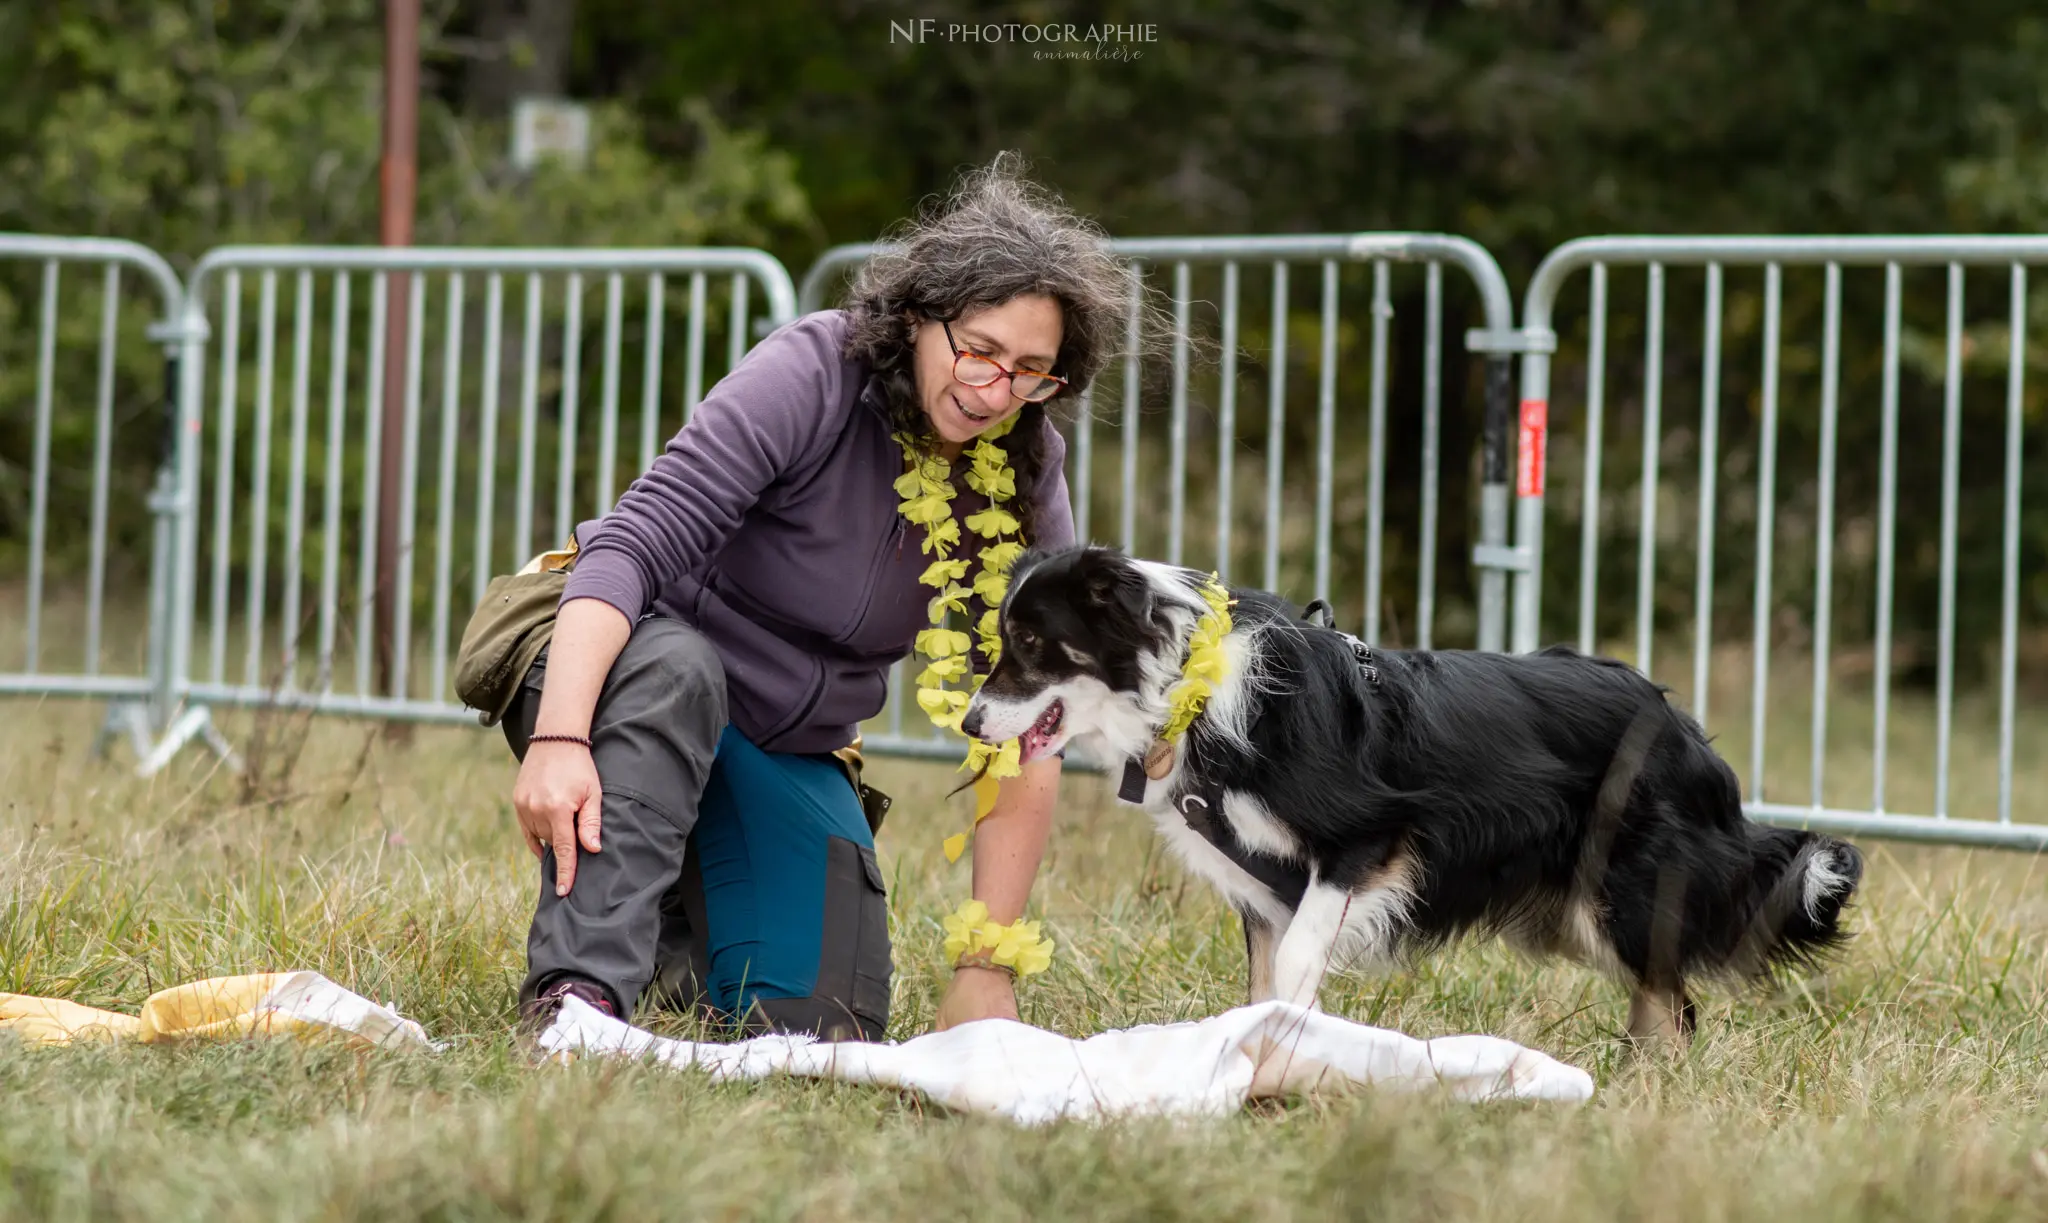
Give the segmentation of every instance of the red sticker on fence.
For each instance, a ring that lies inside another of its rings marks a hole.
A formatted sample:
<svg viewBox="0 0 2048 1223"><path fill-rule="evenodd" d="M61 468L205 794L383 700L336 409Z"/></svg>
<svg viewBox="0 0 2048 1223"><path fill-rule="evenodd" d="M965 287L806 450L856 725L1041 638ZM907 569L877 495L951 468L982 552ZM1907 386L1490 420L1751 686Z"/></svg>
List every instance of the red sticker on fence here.
<svg viewBox="0 0 2048 1223"><path fill-rule="evenodd" d="M1544 493L1547 437L1547 401L1532 399L1521 402L1518 453L1518 497L1541 497Z"/></svg>

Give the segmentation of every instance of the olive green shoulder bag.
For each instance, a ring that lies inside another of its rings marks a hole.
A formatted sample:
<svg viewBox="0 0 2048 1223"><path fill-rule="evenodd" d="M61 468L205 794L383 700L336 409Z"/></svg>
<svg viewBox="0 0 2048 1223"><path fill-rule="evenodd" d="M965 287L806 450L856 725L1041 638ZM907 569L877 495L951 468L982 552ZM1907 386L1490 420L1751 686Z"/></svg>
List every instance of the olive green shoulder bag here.
<svg viewBox="0 0 2048 1223"><path fill-rule="evenodd" d="M573 535L563 550L540 554L515 573L494 577L464 631L457 656L454 680L455 692L466 706L479 710L482 725L494 725L505 715L527 672L553 635L558 607L578 550Z"/></svg>

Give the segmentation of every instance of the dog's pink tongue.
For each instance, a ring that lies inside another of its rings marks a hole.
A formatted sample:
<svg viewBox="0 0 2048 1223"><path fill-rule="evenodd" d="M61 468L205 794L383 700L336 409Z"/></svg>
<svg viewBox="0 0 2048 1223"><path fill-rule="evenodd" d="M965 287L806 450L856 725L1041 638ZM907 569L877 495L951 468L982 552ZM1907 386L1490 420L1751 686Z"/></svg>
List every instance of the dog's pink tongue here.
<svg viewBox="0 0 2048 1223"><path fill-rule="evenodd" d="M1056 701L1040 718L1038 722L1019 735L1020 762L1027 762L1046 754L1057 731L1064 711Z"/></svg>

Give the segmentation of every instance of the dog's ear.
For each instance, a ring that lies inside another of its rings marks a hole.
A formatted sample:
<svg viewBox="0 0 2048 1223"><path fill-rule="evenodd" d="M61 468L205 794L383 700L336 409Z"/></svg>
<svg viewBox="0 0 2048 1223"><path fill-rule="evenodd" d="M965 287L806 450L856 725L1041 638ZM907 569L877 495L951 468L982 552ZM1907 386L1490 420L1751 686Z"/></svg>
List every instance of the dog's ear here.
<svg viewBox="0 0 2048 1223"><path fill-rule="evenodd" d="M1050 550L1029 548L1009 567L1008 574L1012 585L1016 584L1027 574L1059 554L1059 550Z"/></svg>
<svg viewBox="0 0 2048 1223"><path fill-rule="evenodd" d="M1149 618L1152 596L1151 584L1142 573L1114 553L1105 553L1091 567L1085 579L1090 606L1119 612L1139 621Z"/></svg>

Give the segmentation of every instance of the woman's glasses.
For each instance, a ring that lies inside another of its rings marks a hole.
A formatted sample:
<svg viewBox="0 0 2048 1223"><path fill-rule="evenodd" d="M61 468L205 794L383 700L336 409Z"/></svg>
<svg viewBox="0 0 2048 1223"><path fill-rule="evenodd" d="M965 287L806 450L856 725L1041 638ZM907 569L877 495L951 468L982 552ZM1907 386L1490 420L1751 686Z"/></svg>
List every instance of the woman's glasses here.
<svg viewBox="0 0 2048 1223"><path fill-rule="evenodd" d="M1066 380L1050 374L1022 368L1010 370L993 360L963 349L953 340L949 324L941 321L948 344L955 354L954 375L963 385L976 388L987 387L1004 378L1009 378L1011 394L1024 402L1039 403L1051 398L1067 385Z"/></svg>

